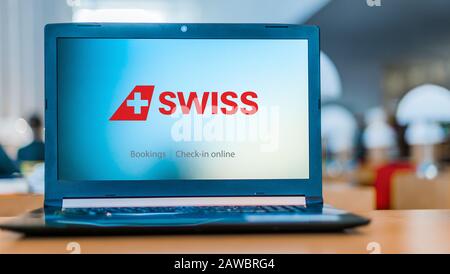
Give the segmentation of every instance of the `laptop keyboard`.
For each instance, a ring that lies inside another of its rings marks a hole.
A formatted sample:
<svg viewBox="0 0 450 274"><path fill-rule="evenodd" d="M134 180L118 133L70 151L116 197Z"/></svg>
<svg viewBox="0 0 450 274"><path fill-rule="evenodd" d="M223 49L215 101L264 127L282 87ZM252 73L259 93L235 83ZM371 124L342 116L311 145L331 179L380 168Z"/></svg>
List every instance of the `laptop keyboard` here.
<svg viewBox="0 0 450 274"><path fill-rule="evenodd" d="M122 215L165 214L209 214L240 213L238 214L247 213L257 214L259 213L263 214L272 213L300 213L305 212L305 206L193 206L189 207L124 207L102 208L66 208L62 210L63 215L93 216L104 215L102 216L117 215Z"/></svg>

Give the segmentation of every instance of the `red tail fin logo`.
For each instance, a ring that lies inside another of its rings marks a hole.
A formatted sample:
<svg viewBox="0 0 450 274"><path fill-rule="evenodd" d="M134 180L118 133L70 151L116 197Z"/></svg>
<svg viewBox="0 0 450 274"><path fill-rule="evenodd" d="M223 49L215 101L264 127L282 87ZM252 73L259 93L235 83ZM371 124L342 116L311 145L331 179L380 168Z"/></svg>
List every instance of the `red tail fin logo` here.
<svg viewBox="0 0 450 274"><path fill-rule="evenodd" d="M154 91L154 86L136 86L131 92L125 99L110 119L110 121L145 121L147 118L151 103Z"/></svg>

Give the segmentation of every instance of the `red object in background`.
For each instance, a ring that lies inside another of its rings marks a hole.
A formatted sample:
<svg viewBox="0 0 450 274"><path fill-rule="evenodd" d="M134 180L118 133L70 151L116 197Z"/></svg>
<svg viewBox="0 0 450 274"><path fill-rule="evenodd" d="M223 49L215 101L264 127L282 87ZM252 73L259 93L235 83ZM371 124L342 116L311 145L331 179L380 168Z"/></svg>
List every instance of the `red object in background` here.
<svg viewBox="0 0 450 274"><path fill-rule="evenodd" d="M376 192L376 206L378 210L385 209L390 209L391 187L392 179L396 172L401 171L413 171L414 167L411 163L398 162L396 163L392 163L382 166L376 170L375 186Z"/></svg>

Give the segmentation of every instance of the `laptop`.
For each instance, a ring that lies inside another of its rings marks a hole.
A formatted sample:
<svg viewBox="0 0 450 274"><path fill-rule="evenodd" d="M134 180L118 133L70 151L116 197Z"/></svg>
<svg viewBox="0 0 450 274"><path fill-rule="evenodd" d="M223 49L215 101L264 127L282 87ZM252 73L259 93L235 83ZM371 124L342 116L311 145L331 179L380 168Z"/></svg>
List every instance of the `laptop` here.
<svg viewBox="0 0 450 274"><path fill-rule="evenodd" d="M181 233L283 231L337 231L368 224L368 219L324 205L322 193L320 115L319 29L313 26L265 24L49 24L45 30L46 140L45 207L0 226L31 235L92 234Z"/></svg>

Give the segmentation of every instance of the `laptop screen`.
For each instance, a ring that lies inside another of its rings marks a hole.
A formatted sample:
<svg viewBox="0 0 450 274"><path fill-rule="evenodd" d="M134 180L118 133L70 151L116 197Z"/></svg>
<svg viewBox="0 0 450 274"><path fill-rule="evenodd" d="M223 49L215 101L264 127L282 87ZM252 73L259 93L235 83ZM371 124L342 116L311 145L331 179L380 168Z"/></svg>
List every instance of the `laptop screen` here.
<svg viewBox="0 0 450 274"><path fill-rule="evenodd" d="M59 38L57 43L58 81L58 179L68 181L195 180L309 179L308 82L308 41L299 39L246 39L125 39Z"/></svg>

